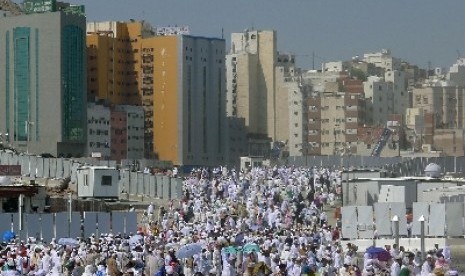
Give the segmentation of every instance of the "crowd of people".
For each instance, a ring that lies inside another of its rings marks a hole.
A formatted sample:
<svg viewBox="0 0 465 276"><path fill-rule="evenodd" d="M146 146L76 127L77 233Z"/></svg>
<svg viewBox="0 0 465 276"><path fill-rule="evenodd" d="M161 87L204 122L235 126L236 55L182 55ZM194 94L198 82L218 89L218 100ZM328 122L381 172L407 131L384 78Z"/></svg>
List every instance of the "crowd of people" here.
<svg viewBox="0 0 465 276"><path fill-rule="evenodd" d="M418 263L417 254L412 255L397 246L389 247L390 256L383 261L375 254L366 253L362 258L356 245L341 243L341 226L337 216L328 218L327 210L334 208L341 195L341 171L328 168L300 168L290 167L256 168L238 171L220 167L212 170L206 169L194 170L184 181L184 196L180 202L156 209L152 203L146 210L146 223L134 233L111 233L76 239L76 242L40 241L31 238L27 241L9 240L2 243L0 253L1 275L71 275L75 276L166 275L264 276L269 275L290 276L305 275L444 275L448 270L447 266L450 262L450 250L431 252L434 261L428 256L424 263ZM439 274L436 266L440 264L444 274Z"/></svg>

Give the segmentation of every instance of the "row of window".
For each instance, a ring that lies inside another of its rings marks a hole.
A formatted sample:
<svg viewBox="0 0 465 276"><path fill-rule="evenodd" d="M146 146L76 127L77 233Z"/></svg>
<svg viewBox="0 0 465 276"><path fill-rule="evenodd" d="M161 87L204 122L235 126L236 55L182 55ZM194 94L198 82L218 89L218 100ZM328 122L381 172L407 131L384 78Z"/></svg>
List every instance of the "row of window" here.
<svg viewBox="0 0 465 276"><path fill-rule="evenodd" d="M104 130L98 129L97 130L89 129L89 134L92 135L94 134L99 135L108 135L109 130L108 132L108 130Z"/></svg>
<svg viewBox="0 0 465 276"><path fill-rule="evenodd" d="M187 45L185 48L185 50L186 52L191 51L189 52L193 52L193 48L191 46L190 49ZM218 49L216 49L215 52L217 54L223 54L223 50L218 51ZM203 53L203 48L200 48L200 52Z"/></svg>
<svg viewBox="0 0 465 276"><path fill-rule="evenodd" d="M88 120L88 124L104 124L109 125L109 121L104 119L98 119L100 120L93 118L89 119Z"/></svg>
<svg viewBox="0 0 465 276"><path fill-rule="evenodd" d="M89 142L88 145L89 143L89 147L93 147L100 148L100 147L105 148L109 148L109 146L108 142Z"/></svg>

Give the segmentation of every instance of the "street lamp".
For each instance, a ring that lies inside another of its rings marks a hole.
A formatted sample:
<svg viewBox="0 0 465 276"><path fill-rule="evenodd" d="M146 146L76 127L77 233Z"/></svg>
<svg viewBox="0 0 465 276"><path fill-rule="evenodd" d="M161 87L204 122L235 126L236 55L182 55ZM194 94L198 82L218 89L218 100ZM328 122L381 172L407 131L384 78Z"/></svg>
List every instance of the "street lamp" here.
<svg viewBox="0 0 465 276"><path fill-rule="evenodd" d="M72 235L71 234L72 215L72 193L68 193L68 236Z"/></svg>
<svg viewBox="0 0 465 276"><path fill-rule="evenodd" d="M399 245L399 217L396 215L394 215L391 220L394 224L394 229L395 243L398 247Z"/></svg>
<svg viewBox="0 0 465 276"><path fill-rule="evenodd" d="M24 203L23 205L24 199L24 195L22 194L20 194L18 200L18 222L19 220L18 227L20 239L22 238L22 232L24 227L23 222L24 221L23 216L23 211Z"/></svg>
<svg viewBox="0 0 465 276"><path fill-rule="evenodd" d="M419 221L421 226L421 230L420 235L421 233L420 240L421 246L420 244L421 250L421 262L424 262L425 250L425 218L422 214L418 220Z"/></svg>

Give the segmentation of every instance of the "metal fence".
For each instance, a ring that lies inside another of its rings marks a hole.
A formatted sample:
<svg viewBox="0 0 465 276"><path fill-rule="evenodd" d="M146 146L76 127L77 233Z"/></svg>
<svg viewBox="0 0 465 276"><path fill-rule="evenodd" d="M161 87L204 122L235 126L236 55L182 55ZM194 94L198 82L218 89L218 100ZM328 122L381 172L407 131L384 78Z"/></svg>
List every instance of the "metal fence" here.
<svg viewBox="0 0 465 276"><path fill-rule="evenodd" d="M463 221L464 217L464 202L439 203L417 202L413 203L413 213L407 217L405 203L403 202L384 203L376 203L372 206L345 206L341 208L342 237L346 239L359 239L357 238L372 239L378 237L392 237L395 233L396 222L399 224L399 235L405 237L420 236L421 226L419 219L423 215L425 226L425 235L428 237L462 237L465 233ZM395 215L397 219L397 222L393 219ZM406 223L411 219L411 224Z"/></svg>
<svg viewBox="0 0 465 276"><path fill-rule="evenodd" d="M140 172L134 172L127 170L120 170L120 190L132 196L146 197L164 199L168 200L181 198L183 195L183 180L179 178L175 178L159 174L154 175Z"/></svg>
<svg viewBox="0 0 465 276"><path fill-rule="evenodd" d="M313 166L336 167L343 167L347 168L352 167L362 169L372 169L379 168L387 170L399 176L420 176L424 175L424 168L430 163L435 163L442 167L442 173L453 172L465 172L465 157L456 157L452 156L442 157L416 157L412 158L408 157L383 157L361 156L297 156L289 157L288 164L299 166Z"/></svg>
<svg viewBox="0 0 465 276"><path fill-rule="evenodd" d="M65 179L70 178L71 183L78 184L77 171L81 165L93 165L113 167L117 166L116 161L101 160L89 158L74 159L58 158L45 158L34 156L19 154L9 151L0 151L0 165L21 165L21 174L32 179L39 178ZM177 178L173 178L163 175L153 175L149 173L137 172L133 172L126 168L119 169L120 173L119 185L120 191L124 191L133 196L148 197L166 199L179 199L182 195L182 180ZM126 161L127 164L133 164L129 161Z"/></svg>
<svg viewBox="0 0 465 276"><path fill-rule="evenodd" d="M57 239L67 237L89 237L93 234L98 235L102 233L128 233L137 231L137 213L133 212L70 212L63 212L59 213L37 213L23 214L23 222L21 227L18 213L0 213L0 233L7 231L12 231L18 235L21 240L25 240L29 237L33 237L37 239L42 239L46 242L50 242L53 237Z"/></svg>

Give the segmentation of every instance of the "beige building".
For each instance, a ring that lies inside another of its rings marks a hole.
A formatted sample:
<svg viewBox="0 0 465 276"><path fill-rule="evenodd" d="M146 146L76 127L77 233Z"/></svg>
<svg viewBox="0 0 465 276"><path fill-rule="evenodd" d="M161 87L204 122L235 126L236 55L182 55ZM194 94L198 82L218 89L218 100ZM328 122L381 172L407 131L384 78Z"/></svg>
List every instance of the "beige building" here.
<svg viewBox="0 0 465 276"><path fill-rule="evenodd" d="M341 73L336 71L327 71L323 72L315 70L309 70L309 71L302 73L302 82L311 86L312 91L318 92L337 92L337 90L333 91L332 86L337 83L338 79L341 77Z"/></svg>
<svg viewBox="0 0 465 276"><path fill-rule="evenodd" d="M252 133L261 137L271 137L274 141L276 138L276 105L277 101L276 92L276 77L275 70L277 59L277 39L275 31L259 31L255 30L251 31L246 30L242 33L233 33L231 36L231 51L226 57L227 91L227 115L233 117L244 118L248 133Z"/></svg>
<svg viewBox="0 0 465 276"><path fill-rule="evenodd" d="M401 60L397 58L392 57L391 52L389 49L382 49L381 52L377 52L369 53L364 54L363 59L364 62L374 64L376 67L381 68L387 71L399 70L401 66Z"/></svg>
<svg viewBox="0 0 465 276"><path fill-rule="evenodd" d="M450 86L430 86L432 87L415 88L413 91L413 108L422 108L425 112L434 114L435 128L463 128L464 116L464 112L463 108L464 104L464 98L465 88Z"/></svg>
<svg viewBox="0 0 465 276"><path fill-rule="evenodd" d="M407 91L407 83L405 79L405 72L394 70L394 71L385 71L385 77L370 76L364 83L364 92L367 99L367 123L377 125L385 125L390 115L397 114L404 116L406 115L406 109L410 107L410 97Z"/></svg>
<svg viewBox="0 0 465 276"><path fill-rule="evenodd" d="M442 155L449 156L464 156L465 154L464 140L465 136L464 133L464 129L436 129L434 135L434 150L442 151Z"/></svg>
<svg viewBox="0 0 465 276"><path fill-rule="evenodd" d="M309 91L309 85L302 85L300 70L295 67L295 56L291 54L279 54L277 59L276 76L276 97L277 101L275 119L276 124L275 133L275 141L283 141L290 156L298 156L303 154L303 149L305 145L306 137L304 137L304 131L306 128L306 114L303 107L307 92Z"/></svg>
<svg viewBox="0 0 465 276"><path fill-rule="evenodd" d="M308 145L308 149L307 153L310 155L328 155L354 153L356 152L358 126L363 125L365 102L362 94L342 92L312 92L307 99L308 125L308 137L307 141Z"/></svg>

